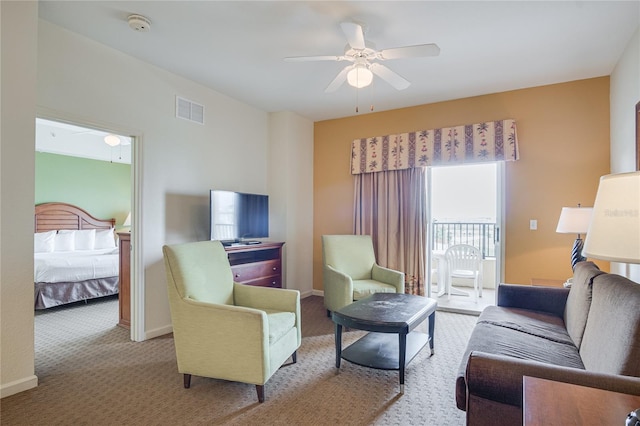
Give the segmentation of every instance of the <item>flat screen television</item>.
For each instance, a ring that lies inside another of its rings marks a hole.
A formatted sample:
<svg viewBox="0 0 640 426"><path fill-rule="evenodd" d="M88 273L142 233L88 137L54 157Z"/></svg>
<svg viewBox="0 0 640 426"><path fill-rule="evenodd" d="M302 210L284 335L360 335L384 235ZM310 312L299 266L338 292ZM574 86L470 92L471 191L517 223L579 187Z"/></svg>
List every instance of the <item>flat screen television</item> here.
<svg viewBox="0 0 640 426"><path fill-rule="evenodd" d="M210 240L217 240L227 243L253 242L251 238L267 238L269 234L269 216L268 195L254 194L220 190L210 190Z"/></svg>

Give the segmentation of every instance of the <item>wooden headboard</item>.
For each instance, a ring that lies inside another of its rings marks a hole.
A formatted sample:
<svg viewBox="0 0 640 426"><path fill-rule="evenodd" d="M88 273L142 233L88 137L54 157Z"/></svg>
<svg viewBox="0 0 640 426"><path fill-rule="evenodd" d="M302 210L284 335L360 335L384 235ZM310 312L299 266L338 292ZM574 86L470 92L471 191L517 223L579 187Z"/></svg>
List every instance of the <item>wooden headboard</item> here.
<svg viewBox="0 0 640 426"><path fill-rule="evenodd" d="M115 227L115 218L105 220L97 219L81 208L65 203L52 202L48 203L39 204L35 206L35 232L43 232L62 229L78 230L87 229L107 229Z"/></svg>

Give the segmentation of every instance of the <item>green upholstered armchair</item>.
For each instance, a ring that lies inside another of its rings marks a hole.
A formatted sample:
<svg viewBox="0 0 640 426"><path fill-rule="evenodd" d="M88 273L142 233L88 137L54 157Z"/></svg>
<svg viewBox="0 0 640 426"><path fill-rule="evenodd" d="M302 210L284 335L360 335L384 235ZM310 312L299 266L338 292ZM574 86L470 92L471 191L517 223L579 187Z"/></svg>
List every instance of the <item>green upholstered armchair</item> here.
<svg viewBox="0 0 640 426"><path fill-rule="evenodd" d="M328 314L350 304L355 300L359 300L372 294L381 292L392 293L404 293L404 273L378 266L376 262L371 236L365 235L322 235L324 304Z"/></svg>
<svg viewBox="0 0 640 426"><path fill-rule="evenodd" d="M264 385L289 357L296 363L296 352L301 343L300 295L297 290L278 289L252 286L234 283L227 255L219 241L204 241L174 245L165 245L163 249L168 285L168 291L178 367L178 371L184 375L184 386L189 389L192 375L255 384L259 401L264 402Z"/></svg>

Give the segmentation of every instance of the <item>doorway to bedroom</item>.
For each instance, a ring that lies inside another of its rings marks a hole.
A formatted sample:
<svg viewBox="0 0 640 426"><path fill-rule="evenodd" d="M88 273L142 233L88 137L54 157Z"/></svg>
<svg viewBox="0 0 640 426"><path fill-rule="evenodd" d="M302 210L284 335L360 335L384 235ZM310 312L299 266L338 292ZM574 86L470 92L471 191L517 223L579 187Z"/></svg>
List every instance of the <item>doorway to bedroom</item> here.
<svg viewBox="0 0 640 426"><path fill-rule="evenodd" d="M60 244L57 250L55 242L40 256L55 258L49 266L46 261L40 262L36 253L36 266L44 268L35 271L36 293L34 304L36 308L36 324L43 322L43 317L63 313L71 318L76 313L101 306L102 315L84 315L89 318L100 318L102 326L110 324L114 326L123 322L123 311L128 321L130 317L129 302L124 310L119 309L119 300L131 293L121 288L120 267L121 262L120 249L122 236L130 235L133 192L133 149L134 138L67 122L36 118L35 163L35 204L50 203L62 203L78 207L99 222L85 226L75 225L60 225L68 231L73 231L73 247ZM60 261L62 255L67 256L63 262L74 268L56 268L55 263ZM44 304L38 296L38 288L45 288L47 293ZM36 327L36 343L43 340ZM112 231L104 230L104 222ZM90 230L95 227L95 234Z"/></svg>

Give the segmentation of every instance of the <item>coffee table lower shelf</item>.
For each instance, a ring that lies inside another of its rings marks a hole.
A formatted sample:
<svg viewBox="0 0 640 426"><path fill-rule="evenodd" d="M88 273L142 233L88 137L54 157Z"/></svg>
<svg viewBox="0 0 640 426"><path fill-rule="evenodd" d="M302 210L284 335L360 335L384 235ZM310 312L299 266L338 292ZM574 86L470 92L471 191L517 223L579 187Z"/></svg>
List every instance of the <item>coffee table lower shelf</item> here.
<svg viewBox="0 0 640 426"><path fill-rule="evenodd" d="M399 370L399 338L398 334L382 333L372 332L367 334L341 351L341 358L355 364L376 369L391 370ZM428 334L414 331L406 335L406 344L405 367L412 360L425 345L429 342L430 338Z"/></svg>

